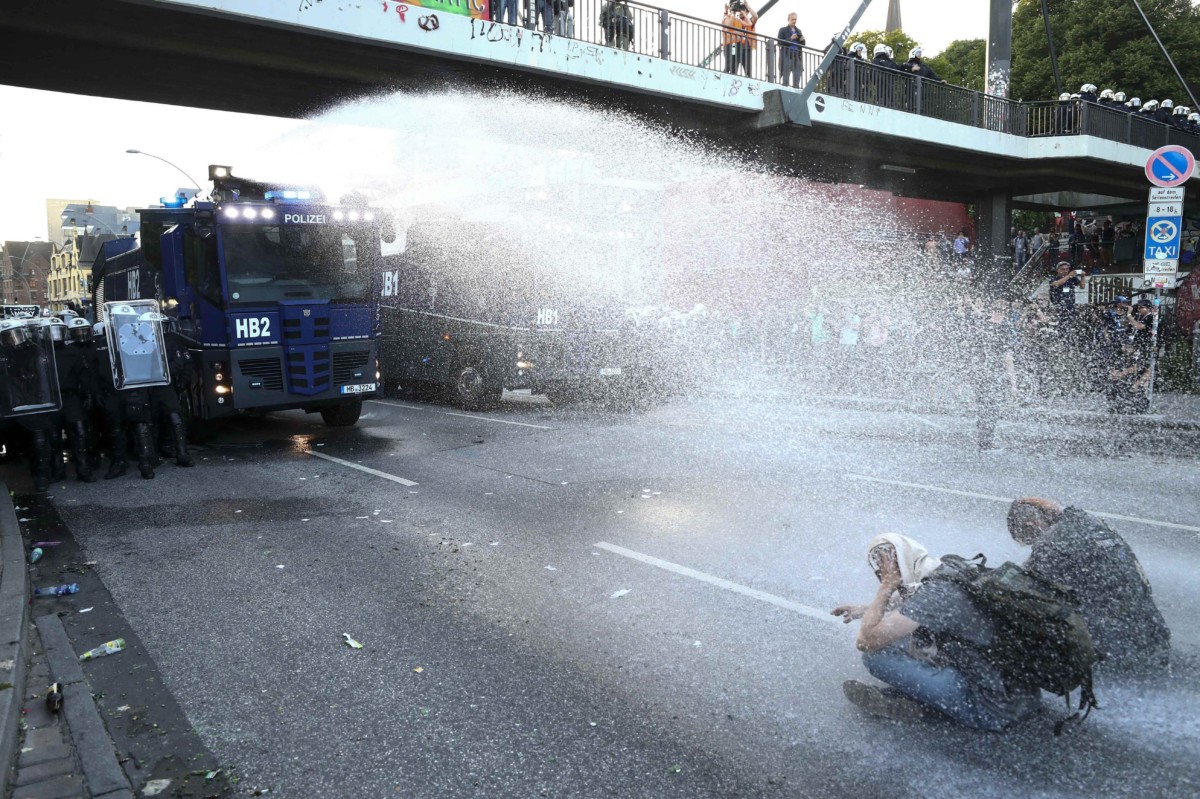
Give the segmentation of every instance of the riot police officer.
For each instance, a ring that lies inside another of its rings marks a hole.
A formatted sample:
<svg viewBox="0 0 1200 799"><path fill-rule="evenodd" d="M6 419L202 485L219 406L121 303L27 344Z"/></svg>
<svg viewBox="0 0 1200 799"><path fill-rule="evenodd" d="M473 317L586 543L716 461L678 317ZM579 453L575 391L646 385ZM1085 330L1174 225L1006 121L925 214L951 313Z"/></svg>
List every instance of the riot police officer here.
<svg viewBox="0 0 1200 799"><path fill-rule="evenodd" d="M191 370L191 356L185 340L172 328L173 320L160 313L143 315L144 321L157 321L166 325L165 340L168 367L171 378L171 385L151 387L150 392L153 419L160 424L165 422L173 444L173 450L176 466L189 467L194 465L187 447L187 430L182 415L178 391L184 389Z"/></svg>
<svg viewBox="0 0 1200 799"><path fill-rule="evenodd" d="M126 475L128 454L127 437L132 429L140 474L145 479L154 479L154 471L149 390L145 388L116 389L115 376L95 381L99 388L97 395L102 405L109 442L110 465L104 479L114 479ZM113 374L111 349L115 342L109 340L108 332L103 324L98 323L93 350L93 364L98 372Z"/></svg>
<svg viewBox="0 0 1200 799"><path fill-rule="evenodd" d="M94 394L92 367L90 354L86 349L92 338L91 326L83 319L74 316L64 325L51 324L55 353L55 362L62 402L60 423L66 430L71 455L75 463L77 480L84 482L94 482L88 451L89 431L87 403ZM55 462L62 461L60 454Z"/></svg>
<svg viewBox="0 0 1200 799"><path fill-rule="evenodd" d="M7 319L0 322L0 345L4 351L4 370L6 395L3 405L29 437L30 471L36 493L43 493L54 483L65 477L62 454L57 422L60 401L53 362L53 348L49 345L51 320L35 319ZM61 319L52 321L61 326Z"/></svg>
<svg viewBox="0 0 1200 799"><path fill-rule="evenodd" d="M1081 86L1079 93L1079 99L1084 102L1098 103L1098 98L1097 93L1098 89L1094 84L1086 83Z"/></svg>

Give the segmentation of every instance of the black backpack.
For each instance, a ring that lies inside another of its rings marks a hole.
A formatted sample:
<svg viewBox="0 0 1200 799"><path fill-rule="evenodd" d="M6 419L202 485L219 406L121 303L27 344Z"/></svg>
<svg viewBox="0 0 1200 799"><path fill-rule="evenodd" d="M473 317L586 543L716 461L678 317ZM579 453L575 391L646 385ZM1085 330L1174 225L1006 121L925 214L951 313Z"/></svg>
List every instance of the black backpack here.
<svg viewBox="0 0 1200 799"><path fill-rule="evenodd" d="M962 588L975 604L995 625L994 641L983 651L1006 677L1025 685L1032 685L1063 697L1071 710L1071 692L1080 690L1079 711L1055 724L1055 734L1061 734L1064 724L1072 720L1082 721L1098 705L1093 688L1093 667L1101 658L1096 652L1086 623L1078 611L1078 601L1070 590L1008 561L995 568L986 568L986 558L980 554L970 560L954 555L942 556L942 566L924 580L929 581L946 581Z"/></svg>

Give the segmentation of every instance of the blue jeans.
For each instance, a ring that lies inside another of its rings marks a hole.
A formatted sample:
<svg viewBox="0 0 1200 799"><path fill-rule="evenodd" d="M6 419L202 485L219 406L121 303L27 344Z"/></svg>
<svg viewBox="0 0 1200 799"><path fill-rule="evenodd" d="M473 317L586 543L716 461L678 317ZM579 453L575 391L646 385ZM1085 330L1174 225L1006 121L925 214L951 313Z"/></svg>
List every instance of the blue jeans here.
<svg viewBox="0 0 1200 799"><path fill-rule="evenodd" d="M519 24L517 0L494 0L493 6L496 10L496 14L495 21L504 22L510 25L515 25Z"/></svg>
<svg viewBox="0 0 1200 799"><path fill-rule="evenodd" d="M973 696L968 681L964 675L951 667L940 667L907 654L906 640L877 651L863 654L864 665L871 674L913 700L936 709L965 727L990 731L1001 731L1011 723L1012 718L994 713L979 705Z"/></svg>

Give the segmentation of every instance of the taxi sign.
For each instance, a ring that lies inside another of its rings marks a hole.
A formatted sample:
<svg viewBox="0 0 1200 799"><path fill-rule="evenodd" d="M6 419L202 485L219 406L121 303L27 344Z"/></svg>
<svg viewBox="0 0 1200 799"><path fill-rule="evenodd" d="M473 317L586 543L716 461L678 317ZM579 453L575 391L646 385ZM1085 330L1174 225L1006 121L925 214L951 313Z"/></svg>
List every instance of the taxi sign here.
<svg viewBox="0 0 1200 799"><path fill-rule="evenodd" d="M1154 186L1164 187L1180 186L1190 178L1195 168L1195 158L1188 149L1179 145L1167 145L1154 151L1148 159L1145 166L1145 175Z"/></svg>

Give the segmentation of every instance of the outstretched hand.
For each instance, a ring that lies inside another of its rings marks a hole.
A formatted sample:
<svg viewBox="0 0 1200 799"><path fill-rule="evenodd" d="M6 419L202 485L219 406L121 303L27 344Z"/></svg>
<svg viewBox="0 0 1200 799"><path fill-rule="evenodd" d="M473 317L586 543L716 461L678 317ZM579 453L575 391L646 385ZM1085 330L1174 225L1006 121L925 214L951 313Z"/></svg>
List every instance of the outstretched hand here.
<svg viewBox="0 0 1200 799"><path fill-rule="evenodd" d="M842 617L843 622L847 624L854 620L861 619L865 613L867 606L849 604L835 607L830 614Z"/></svg>

